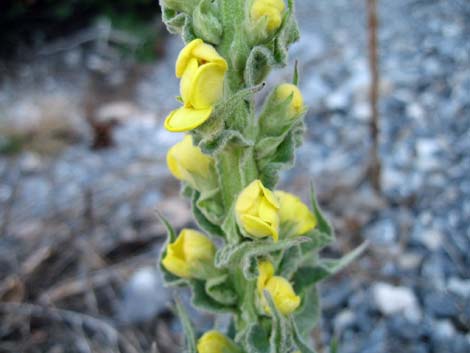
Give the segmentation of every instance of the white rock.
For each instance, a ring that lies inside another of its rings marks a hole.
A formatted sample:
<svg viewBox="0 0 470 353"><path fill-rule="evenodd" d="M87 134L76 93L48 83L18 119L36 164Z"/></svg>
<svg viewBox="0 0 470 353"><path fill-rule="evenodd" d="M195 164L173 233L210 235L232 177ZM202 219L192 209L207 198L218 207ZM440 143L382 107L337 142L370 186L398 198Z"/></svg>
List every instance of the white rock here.
<svg viewBox="0 0 470 353"><path fill-rule="evenodd" d="M465 280L454 277L453 277L449 279L447 286L448 290L453 293L457 295L461 296L465 298L470 298L470 279Z"/></svg>
<svg viewBox="0 0 470 353"><path fill-rule="evenodd" d="M453 337L455 334L455 329L451 322L448 320L440 320L436 322L435 323L435 331L440 337L445 338L443 337L449 338Z"/></svg>
<svg viewBox="0 0 470 353"><path fill-rule="evenodd" d="M372 293L373 299L378 309L382 314L387 315L397 314L402 313L408 320L415 322L419 321L421 317L421 311L416 297L413 291L409 287L394 286L383 282L374 284L372 288Z"/></svg>
<svg viewBox="0 0 470 353"><path fill-rule="evenodd" d="M153 267L145 267L136 271L129 280L124 289L124 296L120 306L118 315L121 320L125 322L135 322L144 321L150 319L155 315L162 311L167 307L169 299L168 291L163 286L161 282L160 276Z"/></svg>
<svg viewBox="0 0 470 353"><path fill-rule="evenodd" d="M434 251L438 249L442 246L443 238L443 237L442 233L434 229L430 229L422 232L422 233L419 237L421 242L430 250Z"/></svg>
<svg viewBox="0 0 470 353"><path fill-rule="evenodd" d="M350 310L343 310L335 317L334 322L335 332L341 332L347 327L354 323L356 319L354 314L355 313Z"/></svg>

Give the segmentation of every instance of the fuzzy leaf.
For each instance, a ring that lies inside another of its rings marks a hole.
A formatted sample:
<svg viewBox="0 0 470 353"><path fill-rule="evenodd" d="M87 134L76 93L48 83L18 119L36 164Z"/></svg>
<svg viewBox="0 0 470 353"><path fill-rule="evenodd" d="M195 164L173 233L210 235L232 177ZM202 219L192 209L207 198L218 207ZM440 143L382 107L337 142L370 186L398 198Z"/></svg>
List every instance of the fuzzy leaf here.
<svg viewBox="0 0 470 353"><path fill-rule="evenodd" d="M315 229L304 235L312 240L307 243L301 244L302 255L307 261L312 251L317 251L330 244L332 240L331 236L325 233L318 230L319 229Z"/></svg>
<svg viewBox="0 0 470 353"><path fill-rule="evenodd" d="M206 292L210 296L215 300L225 305L232 305L236 304L238 298L236 293L233 288L232 284L229 279L228 275L223 275L218 277L212 278L207 281L205 285Z"/></svg>
<svg viewBox="0 0 470 353"><path fill-rule="evenodd" d="M269 292L265 290L264 294L271 313L272 321L272 327L270 339L270 353L284 353L289 352L292 346L292 337L288 323L285 317L280 313L275 305L273 300Z"/></svg>
<svg viewBox="0 0 470 353"><path fill-rule="evenodd" d="M312 285L316 284L316 283L334 275L347 266L358 257L366 250L368 243L364 241L364 243L346 255L339 259L320 259L315 266L307 266L299 268L295 274L293 279L296 292L301 292Z"/></svg>
<svg viewBox="0 0 470 353"><path fill-rule="evenodd" d="M229 244L217 251L215 261L215 266L219 268L233 268L241 266L244 275L246 279L251 280L257 278L257 272L252 270L256 268L255 262L257 257L264 256L276 251L287 249L309 240L308 239L301 237L291 239L281 240L276 243L268 239L264 240L245 241L240 244Z"/></svg>
<svg viewBox="0 0 470 353"><path fill-rule="evenodd" d="M266 187L271 189L276 186L278 179L279 172L282 170L292 166L295 161L295 148L300 144L301 136L299 141L299 131L303 131L303 124L295 125L295 129L291 129L282 142L271 157L262 160L258 160L258 165L260 169L260 179Z"/></svg>
<svg viewBox="0 0 470 353"><path fill-rule="evenodd" d="M316 352L312 349L305 343L303 338L299 331L298 327L297 326L297 321L291 319L291 324L293 335L293 339L295 344L300 352L301 353L314 353Z"/></svg>
<svg viewBox="0 0 470 353"><path fill-rule="evenodd" d="M215 45L219 44L222 36L223 30L222 25L219 19L220 13L219 15L218 3L211 0L202 0L194 10L193 15L193 25L195 34L206 42L211 43Z"/></svg>
<svg viewBox="0 0 470 353"><path fill-rule="evenodd" d="M185 13L179 13L175 10L162 6L162 18L169 32L173 34L178 34L182 36L185 42L189 42L196 38L191 25L191 18Z"/></svg>
<svg viewBox="0 0 470 353"><path fill-rule="evenodd" d="M294 0L288 0L288 10L284 19L283 23L279 32L275 39L274 46L274 58L277 64L281 66L286 66L288 59L288 48L291 44L295 42L300 38L300 34L297 22L294 15Z"/></svg>
<svg viewBox="0 0 470 353"><path fill-rule="evenodd" d="M184 307L178 298L175 301L175 306L177 315L181 322L185 339L185 353L197 353L196 340L195 331L194 333L194 328L191 322L188 314Z"/></svg>
<svg viewBox="0 0 470 353"><path fill-rule="evenodd" d="M263 46L255 46L251 51L246 62L244 74L245 82L250 86L256 85L262 82L266 78L270 71L271 67L274 62L273 54L267 47Z"/></svg>
<svg viewBox="0 0 470 353"><path fill-rule="evenodd" d="M302 260L302 254L300 246L310 243L306 242L299 246L294 246L286 250L283 256L280 264L278 270L279 275L285 278L290 279L297 270L299 265Z"/></svg>
<svg viewBox="0 0 470 353"><path fill-rule="evenodd" d="M313 211L318 221L317 230L328 235L331 239L331 241L334 241L335 237L334 229L333 228L329 222L323 214L321 209L318 203L315 191L313 182L311 183L310 192L311 200Z"/></svg>
<svg viewBox="0 0 470 353"><path fill-rule="evenodd" d="M263 327L258 324L252 324L247 330L243 338L243 342L242 343L244 348L247 353L270 353L269 334L265 331Z"/></svg>
<svg viewBox="0 0 470 353"><path fill-rule="evenodd" d="M192 290L192 304L196 307L202 310L213 313L232 313L236 311L235 307L221 303L215 300L207 294L205 285L205 281L195 280L190 280L190 286Z"/></svg>
<svg viewBox="0 0 470 353"><path fill-rule="evenodd" d="M198 204L200 194L196 191L193 192L192 200L191 205L192 203L192 212L199 227L206 232L210 234L215 236L224 237L224 233L220 226L209 221L199 207Z"/></svg>
<svg viewBox="0 0 470 353"><path fill-rule="evenodd" d="M300 293L296 291L296 293L300 294L302 302L301 306L297 309L293 316L295 321L299 328L300 335L303 337L307 337L316 326L320 317L321 311L320 300L318 292L315 286L311 286L309 289Z"/></svg>

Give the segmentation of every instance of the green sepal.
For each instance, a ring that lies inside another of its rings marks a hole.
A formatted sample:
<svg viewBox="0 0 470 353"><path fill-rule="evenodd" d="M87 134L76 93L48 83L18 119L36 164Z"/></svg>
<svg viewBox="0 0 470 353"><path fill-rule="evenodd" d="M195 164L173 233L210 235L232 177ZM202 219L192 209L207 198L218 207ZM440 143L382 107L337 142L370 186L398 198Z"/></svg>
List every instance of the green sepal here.
<svg viewBox="0 0 470 353"><path fill-rule="evenodd" d="M298 121L291 129L272 155L261 160L257 159L259 171L259 178L267 188L272 189L276 186L279 178L279 172L292 166L295 161L295 149L301 144L304 128L303 121Z"/></svg>
<svg viewBox="0 0 470 353"><path fill-rule="evenodd" d="M249 54L246 63L244 71L244 78L247 85L251 86L259 84L266 78L269 73L274 62L274 58L272 52L267 47L258 45L253 48Z"/></svg>
<svg viewBox="0 0 470 353"><path fill-rule="evenodd" d="M197 353L196 337L193 325L186 310L180 301L178 297L175 300L175 305L176 313L179 318L181 322L185 339L185 348L184 353Z"/></svg>
<svg viewBox="0 0 470 353"><path fill-rule="evenodd" d="M157 210L157 215L160 220L166 229L167 233L167 238L160 251L160 254L158 260L158 266L163 276L163 282L166 287L181 286L186 285L187 281L184 279L176 276L169 272L162 264L162 260L166 255L166 251L168 244L173 243L177 237L176 233L171 225L165 217Z"/></svg>
<svg viewBox="0 0 470 353"><path fill-rule="evenodd" d="M256 262L257 257L269 255L271 253L281 250L287 249L309 240L307 238L299 237L293 239L281 240L276 243L269 239L261 240L245 241L239 244L230 244L218 250L215 257L215 266L218 268L233 268L237 267L242 269L244 277L248 280L254 280L258 277Z"/></svg>
<svg viewBox="0 0 470 353"><path fill-rule="evenodd" d="M219 19L220 17L220 13L219 6L218 2L211 0L202 0L196 7L193 12L193 26L195 34L205 42L210 43L216 45L220 43L223 32L223 28L221 23Z"/></svg>
<svg viewBox="0 0 470 353"><path fill-rule="evenodd" d="M200 192L196 204L198 208L211 223L218 225L222 225L224 215L224 211L221 194L219 188L208 191Z"/></svg>
<svg viewBox="0 0 470 353"><path fill-rule="evenodd" d="M239 228L237 224L234 210L234 206L233 204L231 208L229 211L227 216L222 225L222 229L226 237L226 240L228 244L237 244L239 243L242 236L241 236Z"/></svg>
<svg viewBox="0 0 470 353"><path fill-rule="evenodd" d="M297 41L300 37L300 33L297 22L295 18L294 9L294 0L288 0L288 9L285 16L283 23L278 33L275 37L274 42L274 48L273 53L275 62L280 66L286 66L288 59L288 47L293 43Z"/></svg>
<svg viewBox="0 0 470 353"><path fill-rule="evenodd" d="M364 243L346 255L339 259L319 259L315 266L303 266L298 269L293 278L295 291L299 293L311 286L337 273L347 266L358 257L366 250L368 243L364 241Z"/></svg>
<svg viewBox="0 0 470 353"><path fill-rule="evenodd" d="M206 293L216 301L225 305L229 305L231 306L237 303L238 297L231 283L227 274L216 277L210 279L206 281L205 287Z"/></svg>
<svg viewBox="0 0 470 353"><path fill-rule="evenodd" d="M266 289L263 294L265 296L268 306L270 310L270 314L272 319L272 326L270 338L270 353L285 353L290 351L292 347L292 334L287 319L280 313L275 305L273 300L270 294Z"/></svg>
<svg viewBox="0 0 470 353"><path fill-rule="evenodd" d="M200 0L160 0L159 2L162 9L162 13L164 9L170 9L179 12L184 12L188 14L192 13L197 4Z"/></svg>
<svg viewBox="0 0 470 353"><path fill-rule="evenodd" d="M205 281L197 280L193 279L188 281L191 288L192 296L192 304L201 310L213 313L235 313L236 309L234 306L221 303L217 301L206 293L206 288Z"/></svg>
<svg viewBox="0 0 470 353"><path fill-rule="evenodd" d="M313 183L311 183L310 190L310 196L312 207L313 213L317 220L317 227L303 236L309 237L311 241L307 243L301 244L302 255L305 261L303 262L306 264L311 264L310 260L312 251L317 251L330 244L335 240L334 230L327 218L324 215L318 203Z"/></svg>
<svg viewBox="0 0 470 353"><path fill-rule="evenodd" d="M290 324L293 336L293 341L300 353L315 353L315 350L309 347L307 343L304 342L304 337L299 330L297 326L298 321L296 319L294 320L291 316Z"/></svg>
<svg viewBox="0 0 470 353"><path fill-rule="evenodd" d="M192 212L197 223L199 227L207 233L216 236L220 237L224 237L224 233L219 225L213 223L207 219L205 215L198 206L198 202L200 197L200 193L194 190L191 198Z"/></svg>
<svg viewBox="0 0 470 353"><path fill-rule="evenodd" d="M331 242L335 240L335 235L334 230L330 223L324 215L318 203L314 186L313 182L311 182L310 187L310 195L313 212L318 222L316 229L321 232L326 234L331 238Z"/></svg>
<svg viewBox="0 0 470 353"><path fill-rule="evenodd" d="M299 336L304 337L308 337L311 332L315 327L319 321L321 312L320 299L318 291L316 286L312 286L307 289L300 292L295 292L300 295L301 301L301 305L293 314L294 320L298 326L299 330Z"/></svg>
<svg viewBox="0 0 470 353"><path fill-rule="evenodd" d="M278 271L279 276L290 279L297 270L302 260L302 252L300 248L301 245L296 245L286 250L283 255L280 263L278 267ZM304 245L310 243L308 242L301 244Z"/></svg>
<svg viewBox="0 0 470 353"><path fill-rule="evenodd" d="M198 128L191 132L195 144L206 154L213 155L223 149L225 145L230 142L234 142L241 146L252 146L253 142L246 138L240 131L233 128L240 124L231 122L231 120L237 120L236 114L242 109L246 109L247 100L252 98L256 92L260 91L264 87L264 83L256 86L241 90L230 97L217 103L209 120Z"/></svg>
<svg viewBox="0 0 470 353"><path fill-rule="evenodd" d="M182 36L183 40L187 43L191 41L197 37L194 33L191 22L191 18L185 13L174 10L167 7L162 4L162 19L166 26L168 31L173 34L178 34Z"/></svg>
<svg viewBox="0 0 470 353"><path fill-rule="evenodd" d="M251 324L244 333L240 340L239 340L246 352L247 353L270 353L269 338L269 334L261 325L257 324Z"/></svg>
<svg viewBox="0 0 470 353"><path fill-rule="evenodd" d="M275 137L283 137L292 129L302 124L301 122L307 111L306 108L294 115L290 110L291 103L293 99L293 94L282 100L279 99L277 93L278 86L277 85L266 99L259 117L260 132L257 144L261 143L264 138ZM301 132L303 133L303 128ZM276 144L279 145L280 142Z"/></svg>
<svg viewBox="0 0 470 353"><path fill-rule="evenodd" d="M250 48L247 42L244 34L239 31L235 31L233 41L230 48L230 55L229 53L231 63L235 70L235 71L239 76L243 75L247 60L250 54ZM248 87L255 85L248 81L245 81L245 83Z"/></svg>

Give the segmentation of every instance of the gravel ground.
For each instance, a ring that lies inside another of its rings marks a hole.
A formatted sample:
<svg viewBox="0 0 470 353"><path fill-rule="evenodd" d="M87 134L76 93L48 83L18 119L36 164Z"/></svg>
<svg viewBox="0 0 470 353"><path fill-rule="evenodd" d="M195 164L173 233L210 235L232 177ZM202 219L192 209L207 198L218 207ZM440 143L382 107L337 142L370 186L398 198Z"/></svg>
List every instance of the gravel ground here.
<svg viewBox="0 0 470 353"><path fill-rule="evenodd" d="M298 12L303 38L293 48L291 57L299 60L301 67L301 87L310 110L307 118L308 130L305 143L299 151L296 168L284 174L282 186L303 195L312 176L315 181L322 205L331 216L338 231L338 244L326 252L335 256L366 239L372 243L369 252L348 270L332 279L322 287L323 318L315 336L318 346L325 346L335 334L339 339L342 353L436 352L463 353L470 352L470 154L470 3L462 0L409 0L379 1L381 89L381 148L383 197L374 196L364 173L368 164L369 134L367 39L364 1L354 0L314 1L298 0ZM177 86L172 67L181 43L173 37L168 41L165 60L146 68L134 84L132 94L126 96L127 110L121 105L119 111L125 118L115 130L115 147L99 151L90 150L88 128L79 127L83 140L52 155L46 155L31 151L0 159L0 215L3 220L0 241L1 276L5 276L33 252L35 247L62 232L55 226L64 225L91 233L98 253L111 257L122 245L147 239L160 239L162 233L152 213L156 204L170 212L179 226L190 224L189 213L181 211L185 204L177 200L177 185L170 177L164 164L165 151L180 137L164 132L161 122L166 112L173 107ZM132 313L131 323L142 322L165 310L165 299L153 303L152 297L167 298L147 264L122 284L118 295L123 304L110 317L127 317ZM0 88L0 105L14 115L41 116L28 94L18 97L10 89L28 82L22 75L17 81L9 81ZM72 72L95 61L76 50L61 55L57 60L69 61ZM86 83L64 89L63 96L86 97ZM33 74L36 91L48 75L48 62L38 64L46 70ZM61 79L47 78L52 96L60 86ZM290 67L271 79L270 84L290 77ZM107 76L119 86L123 71L117 71ZM93 212L93 226L83 227L91 208ZM145 251L148 256L154 256L159 240ZM145 314L135 310L145 300L149 309ZM78 103L72 112L78 116L85 114ZM198 316L204 326L209 322L207 316Z"/></svg>

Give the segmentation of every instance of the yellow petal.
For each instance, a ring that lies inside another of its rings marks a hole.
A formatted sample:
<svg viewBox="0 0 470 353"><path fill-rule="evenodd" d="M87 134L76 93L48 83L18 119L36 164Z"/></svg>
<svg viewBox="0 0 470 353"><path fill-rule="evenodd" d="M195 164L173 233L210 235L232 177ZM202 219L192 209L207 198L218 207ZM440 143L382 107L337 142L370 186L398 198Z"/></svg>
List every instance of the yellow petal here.
<svg viewBox="0 0 470 353"><path fill-rule="evenodd" d="M273 237L274 241L278 241L278 231L273 226L266 222L261 219L261 218L249 215L241 215L240 220L245 230L252 236L262 238L262 237L271 236Z"/></svg>
<svg viewBox="0 0 470 353"><path fill-rule="evenodd" d="M184 238L184 251L186 259L189 263L195 261L212 260L215 254L215 247L213 243L203 234L197 231L190 229L183 229L179 236Z"/></svg>
<svg viewBox="0 0 470 353"><path fill-rule="evenodd" d="M262 198L260 203L258 213L259 211L259 217L264 221L271 225L273 228L277 230L279 223L279 217L278 210L272 206L272 205L266 198Z"/></svg>
<svg viewBox="0 0 470 353"><path fill-rule="evenodd" d="M226 71L228 67L227 63L223 57L219 55L214 47L210 45L205 43L200 39L195 39L186 45L181 51L177 59L175 73L178 78L182 77L190 60L193 58L197 59L199 65L207 63L216 63Z"/></svg>
<svg viewBox="0 0 470 353"><path fill-rule="evenodd" d="M178 237L174 243L168 244L166 251L166 255L162 261L163 266L170 272L177 276L184 278L190 278L190 269L185 257L183 246L184 239L182 237Z"/></svg>
<svg viewBox="0 0 470 353"><path fill-rule="evenodd" d="M279 28L282 22L282 15L283 7L280 11L280 9L270 5L263 1L256 1L253 5L251 9L251 18L256 21L260 20L262 17L266 17L267 25L267 29L270 31L274 31Z"/></svg>
<svg viewBox="0 0 470 353"><path fill-rule="evenodd" d="M171 273L179 277L184 278L190 278L191 276L189 268L187 264L179 259L171 256L167 254L162 261L163 266Z"/></svg>
<svg viewBox="0 0 470 353"><path fill-rule="evenodd" d="M290 118L294 118L300 114L305 108L302 94L297 86L293 84L284 83L280 85L276 88L276 97L281 101L285 100L292 95L292 100L289 106L289 112Z"/></svg>
<svg viewBox="0 0 470 353"><path fill-rule="evenodd" d="M280 12L284 11L285 7L285 4L283 0L258 0L263 2L267 5L275 8Z"/></svg>
<svg viewBox="0 0 470 353"><path fill-rule="evenodd" d="M212 63L218 64L225 72L228 68L227 63L223 57L219 55L214 47L206 43L202 43L194 47L192 54L195 57L199 60L202 65L203 62Z"/></svg>
<svg viewBox="0 0 470 353"><path fill-rule="evenodd" d="M198 69L198 63L196 58L190 59L182 76L180 82L180 93L182 98L185 103L190 101L191 89L193 85L193 81Z"/></svg>
<svg viewBox="0 0 470 353"><path fill-rule="evenodd" d="M262 293L267 282L270 278L274 276L274 267L270 261L260 261L258 265L258 270L259 274L257 280L257 289L259 294L261 295L264 293Z"/></svg>
<svg viewBox="0 0 470 353"><path fill-rule="evenodd" d="M192 53L195 47L204 43L201 39L194 39L194 40L187 44L180 52L176 62L176 71L175 69L176 77L178 78L182 77L190 60L192 57Z"/></svg>
<svg viewBox="0 0 470 353"><path fill-rule="evenodd" d="M193 141L191 135L185 135L182 141L181 141L170 148L167 154L167 165L170 171L177 179L188 182L192 182L194 174L207 179L211 177L213 160L211 157L204 154L199 147L193 145Z"/></svg>
<svg viewBox="0 0 470 353"><path fill-rule="evenodd" d="M280 207L279 214L281 223L289 222L295 224L296 224L295 230L296 234L301 235L306 233L316 227L317 223L317 219L307 206L301 200L301 199L292 194L281 191L276 191L275 194L279 201Z"/></svg>
<svg viewBox="0 0 470 353"><path fill-rule="evenodd" d="M196 128L204 123L210 116L214 108L210 107L198 110L190 108L182 107L171 112L166 119L164 125L167 130L173 132L179 132L188 131Z"/></svg>
<svg viewBox="0 0 470 353"><path fill-rule="evenodd" d="M208 63L199 67L192 82L191 88L190 105L197 109L202 109L211 106L219 100L222 96L223 92L225 69L223 66L215 63Z"/></svg>
<svg viewBox="0 0 470 353"><path fill-rule="evenodd" d="M300 298L295 293L292 286L284 277L275 276L268 280L265 288L270 294L276 307L282 314L287 315L291 313L297 309L300 304Z"/></svg>
<svg viewBox="0 0 470 353"><path fill-rule="evenodd" d="M236 206L236 213L244 213L251 209L256 202L260 195L261 190L260 187L261 183L259 180L255 180L246 187L240 194L237 199Z"/></svg>
<svg viewBox="0 0 470 353"><path fill-rule="evenodd" d="M240 352L239 348L236 345L232 340L219 332L214 330L212 330L205 333L198 341L197 345L197 349L198 353L236 353Z"/></svg>
<svg viewBox="0 0 470 353"><path fill-rule="evenodd" d="M274 208L278 209L279 207L279 203L276 197L272 191L268 189L258 180L260 187L261 190L264 196Z"/></svg>

